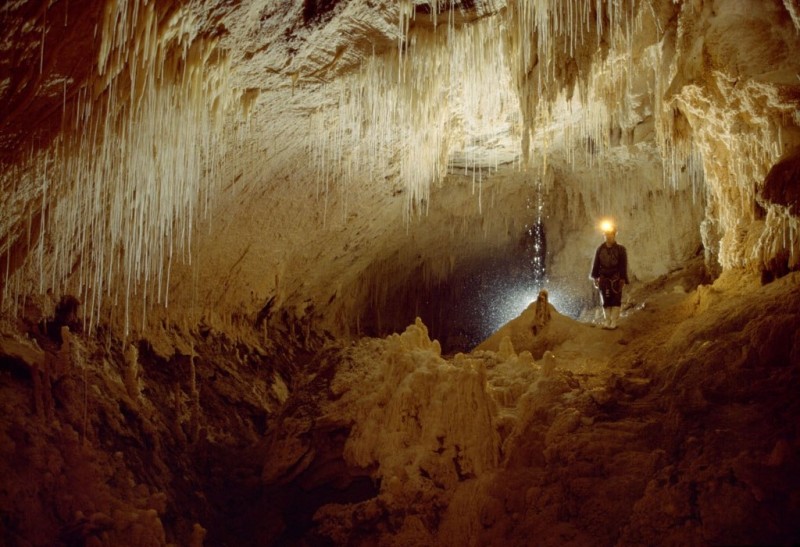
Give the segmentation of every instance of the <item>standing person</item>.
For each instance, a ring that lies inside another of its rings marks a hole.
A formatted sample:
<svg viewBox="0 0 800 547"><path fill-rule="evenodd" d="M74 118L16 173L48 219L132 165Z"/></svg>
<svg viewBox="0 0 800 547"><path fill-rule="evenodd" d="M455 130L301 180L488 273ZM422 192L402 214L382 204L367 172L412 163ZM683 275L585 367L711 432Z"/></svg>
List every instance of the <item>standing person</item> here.
<svg viewBox="0 0 800 547"><path fill-rule="evenodd" d="M629 284L627 269L627 255L625 247L616 242L616 227L611 221L604 221L601 225L604 237L604 243L599 246L596 251L591 272L591 276L595 287L599 290L602 302L604 319L603 328L615 329L619 319L622 295L622 290L625 284Z"/></svg>

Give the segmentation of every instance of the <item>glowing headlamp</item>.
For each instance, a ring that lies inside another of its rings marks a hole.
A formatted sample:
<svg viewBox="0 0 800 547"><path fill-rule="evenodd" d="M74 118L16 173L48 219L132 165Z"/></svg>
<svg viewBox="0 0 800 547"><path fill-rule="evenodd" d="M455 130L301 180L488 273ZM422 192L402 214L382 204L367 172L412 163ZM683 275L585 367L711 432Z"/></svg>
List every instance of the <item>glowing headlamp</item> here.
<svg viewBox="0 0 800 547"><path fill-rule="evenodd" d="M616 228L614 224L611 220L606 219L602 221L601 220L600 227L602 232L605 233L611 233L616 232Z"/></svg>

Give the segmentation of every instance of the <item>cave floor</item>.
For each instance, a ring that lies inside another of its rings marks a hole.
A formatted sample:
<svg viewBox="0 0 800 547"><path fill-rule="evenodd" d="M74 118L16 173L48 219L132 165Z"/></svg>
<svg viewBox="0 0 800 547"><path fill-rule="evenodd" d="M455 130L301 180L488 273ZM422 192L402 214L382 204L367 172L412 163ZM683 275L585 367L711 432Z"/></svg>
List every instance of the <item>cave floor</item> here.
<svg viewBox="0 0 800 547"><path fill-rule="evenodd" d="M311 544L524 545L535 536L539 545L742 544L790 544L800 542L800 400L800 272L762 286L757 278L732 271L709 285L697 285L690 274L678 272L650 285L631 288L618 329L606 330L554 313L550 325L533 336L527 310L472 353L442 357L421 324L386 339L363 339L346 344L295 339L291 325L274 325L267 341L260 333L175 330L138 341L135 351L107 331L90 338L76 331L58 342L31 322L3 322L0 386L0 537L9 545L148 545L187 544L243 545Z"/></svg>
<svg viewBox="0 0 800 547"><path fill-rule="evenodd" d="M442 357L420 323L393 337L359 341L323 389L316 383L317 402L314 411L328 429L350 430L350 473L359 467L381 484L376 496L365 501L318 506L304 537L336 538L335 544L369 544L370 540L390 545L527 545L533 536L539 545L744 544L782 544L798 542L800 446L800 407L795 394L800 386L800 274L796 273L764 286L756 276L735 272L724 274L711 285L698 284L690 267L646 285L631 288L618 329L606 330L553 313L549 323L536 329L533 305L470 353ZM291 482L322 474L314 462L300 464L301 472L292 472ZM311 413L307 406L289 413L293 427ZM348 456L331 454L318 444L325 462L347 460ZM279 454L297 447L284 442L272 446ZM272 433L283 438L291 431L278 427ZM313 427L300 436L313 435Z"/></svg>

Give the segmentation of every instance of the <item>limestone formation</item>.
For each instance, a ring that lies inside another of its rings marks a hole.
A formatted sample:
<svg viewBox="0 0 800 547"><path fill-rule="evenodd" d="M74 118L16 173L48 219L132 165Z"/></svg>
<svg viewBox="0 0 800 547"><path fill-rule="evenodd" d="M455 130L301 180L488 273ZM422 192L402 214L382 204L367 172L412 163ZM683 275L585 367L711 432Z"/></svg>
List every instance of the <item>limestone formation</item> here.
<svg viewBox="0 0 800 547"><path fill-rule="evenodd" d="M794 544L800 542L798 381L800 373L800 185L800 3L796 0L106 0L3 3L0 18L0 545L513 545ZM598 307L588 274L600 217L613 217L629 256L629 276L619 329L605 332L591 325Z"/></svg>

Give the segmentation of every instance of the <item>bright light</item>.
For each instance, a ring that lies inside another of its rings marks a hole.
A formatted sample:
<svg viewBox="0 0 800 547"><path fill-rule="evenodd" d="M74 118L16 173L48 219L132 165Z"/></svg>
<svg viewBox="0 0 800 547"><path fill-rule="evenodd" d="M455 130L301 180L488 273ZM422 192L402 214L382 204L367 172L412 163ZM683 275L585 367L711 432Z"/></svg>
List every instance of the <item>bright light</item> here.
<svg viewBox="0 0 800 547"><path fill-rule="evenodd" d="M605 233L612 232L616 231L615 230L614 224L612 220L608 219L604 219L600 224L601 231Z"/></svg>
<svg viewBox="0 0 800 547"><path fill-rule="evenodd" d="M499 308L495 319L496 323L494 330L516 318L532 303L537 299L539 290L526 287L508 294L501 300Z"/></svg>
<svg viewBox="0 0 800 547"><path fill-rule="evenodd" d="M485 311L486 326L490 332L494 332L510 321L520 316L524 310L538 298L539 289L528 286L512 288L494 298L492 304ZM553 305L557 312L575 319L580 314L581 304L577 296L560 288L551 285L547 287L548 293L548 302Z"/></svg>

